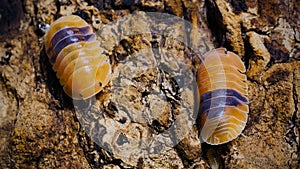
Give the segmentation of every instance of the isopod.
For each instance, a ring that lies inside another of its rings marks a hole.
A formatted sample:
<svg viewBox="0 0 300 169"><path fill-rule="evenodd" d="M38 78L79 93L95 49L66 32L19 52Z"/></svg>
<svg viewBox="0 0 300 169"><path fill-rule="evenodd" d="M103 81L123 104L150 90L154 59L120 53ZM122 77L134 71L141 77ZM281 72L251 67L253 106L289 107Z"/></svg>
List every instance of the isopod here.
<svg viewBox="0 0 300 169"><path fill-rule="evenodd" d="M200 106L199 110L200 116L200 138L205 142L212 145L222 144L230 141L238 137L244 129L246 124L249 110L248 105L248 87L246 82L247 78L245 74L246 70L244 65L240 57L232 52L227 51L225 48L216 48L204 54L203 59L197 74L197 82L200 99Z"/></svg>
<svg viewBox="0 0 300 169"><path fill-rule="evenodd" d="M96 37L92 27L86 22L78 16L72 15L64 16L53 22L50 26L45 35L45 49L53 68L66 94L76 100L83 99L87 99L97 94L108 84L111 73L111 66L108 57L104 55L99 43L96 39Z"/></svg>

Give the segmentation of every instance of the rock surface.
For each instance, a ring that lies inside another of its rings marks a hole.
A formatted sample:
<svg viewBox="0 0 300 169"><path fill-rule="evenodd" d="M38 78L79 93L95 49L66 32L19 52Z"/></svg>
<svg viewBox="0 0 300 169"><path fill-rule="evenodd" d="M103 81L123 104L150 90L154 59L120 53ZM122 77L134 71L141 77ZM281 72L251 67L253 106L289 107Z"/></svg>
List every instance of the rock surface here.
<svg viewBox="0 0 300 169"><path fill-rule="evenodd" d="M61 1L47 0L45 1L22 1L23 11L17 13L18 18L13 18L13 26L0 29L11 36L1 36L0 51L0 168L211 168L290 168L295 169L300 167L299 141L300 93L300 2L280 0L270 2L258 1L239 1L209 0L203 1L173 0L155 1L147 0L135 1L121 0L111 1L79 0ZM202 54L211 49L222 45L241 56L247 68L250 113L244 133L233 141L223 145L211 146L200 142L196 125L198 103L197 88L195 84L195 73L201 61ZM103 49L110 59L113 69L113 75L108 86L92 100L73 102L63 91L51 67L43 47L43 29L60 16L72 14L79 15L93 26Z"/></svg>

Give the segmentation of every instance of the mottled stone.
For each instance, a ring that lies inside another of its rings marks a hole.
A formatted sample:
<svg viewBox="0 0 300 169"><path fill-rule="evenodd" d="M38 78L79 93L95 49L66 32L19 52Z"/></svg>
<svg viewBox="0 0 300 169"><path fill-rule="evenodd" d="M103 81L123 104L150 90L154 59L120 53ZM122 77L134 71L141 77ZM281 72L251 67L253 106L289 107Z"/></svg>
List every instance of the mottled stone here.
<svg viewBox="0 0 300 169"><path fill-rule="evenodd" d="M248 48L250 48L249 51L249 71L248 69L247 74L248 78L250 78L259 82L261 82L261 78L265 75L262 72L267 69L267 65L269 64L271 56L266 47L264 44L264 39L269 37L260 35L256 33L251 31L246 34L249 41L249 45Z"/></svg>
<svg viewBox="0 0 300 169"><path fill-rule="evenodd" d="M158 154L149 156L150 157L145 158L145 160L143 160L143 165L139 166L142 168L183 168L183 165L181 160L178 156L176 152L173 150L172 150ZM172 161L171 163L168 161Z"/></svg>
<svg viewBox="0 0 300 169"><path fill-rule="evenodd" d="M192 146L197 147L197 151L188 154L199 154L200 148L200 142L197 137L197 134L192 127L196 117L197 109L194 97L196 86L194 75L190 68L191 61L183 54L190 51L184 46L185 40L184 24L175 21L168 23L157 19L155 15L149 14L149 18L145 13L139 12L139 14L126 18L121 18L121 21L112 23L109 27L120 32L114 32L120 40L112 43L114 46L121 42L122 47L114 48L113 53L120 53L125 51L124 58L120 61L115 62L114 72L110 86L99 99L103 104L99 102L94 110L85 115L78 111L78 118L90 137L101 147L114 155L114 157L123 161L125 166L152 165L156 164L159 167L163 161L146 163L141 162L145 158L149 158L153 156L158 157L160 153L165 153L172 150L175 145L184 138L195 138L194 144L187 141L182 143L185 147ZM95 166L100 166L102 161L97 161ZM185 98L192 97L188 99L182 99L181 95ZM150 32L155 32L152 37ZM113 49L108 46L108 50ZM161 33L156 30L162 30Z"/></svg>
<svg viewBox="0 0 300 169"><path fill-rule="evenodd" d="M155 9L157 11L161 11L164 7L164 2L161 0L154 1L150 0L141 0L141 2L140 2L142 7L146 8Z"/></svg>
<svg viewBox="0 0 300 169"><path fill-rule="evenodd" d="M237 141L233 141L230 150L231 159L226 164L233 167L242 168L248 167L255 168L262 166L272 168L286 168L289 166L296 168L296 163L295 158L289 158L296 155L296 143L294 139L291 142L287 141L287 133L295 127L296 121L294 121L295 108L293 94L294 94L293 85L293 70L292 68L293 64L286 64L282 65L275 65L268 70L265 75L263 86L258 86L256 83L250 84L250 115L248 124L244 132L245 136Z"/></svg>
<svg viewBox="0 0 300 169"><path fill-rule="evenodd" d="M182 2L179 0L165 0L165 8L168 13L169 11L179 17L181 17L183 14L183 9Z"/></svg>

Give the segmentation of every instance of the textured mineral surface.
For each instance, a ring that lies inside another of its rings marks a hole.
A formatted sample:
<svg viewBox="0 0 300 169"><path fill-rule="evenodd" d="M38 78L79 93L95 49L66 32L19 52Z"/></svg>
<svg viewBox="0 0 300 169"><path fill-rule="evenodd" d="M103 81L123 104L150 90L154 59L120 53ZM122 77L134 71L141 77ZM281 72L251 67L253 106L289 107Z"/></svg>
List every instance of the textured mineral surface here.
<svg viewBox="0 0 300 169"><path fill-rule="evenodd" d="M52 0L40 1L30 0L22 1L1 1L0 15L0 168L170 168L280 168L295 169L300 168L299 138L300 96L300 2L284 0L263 1L189 0L98 0L70 0L58 1ZM246 65L249 91L249 104L250 110L246 127L238 138L226 144L213 146L201 142L196 121L198 114L199 98L195 81L197 68L201 62L202 55L209 50L222 46L239 55ZM82 101L74 101L64 93L45 53L43 36L48 25L61 16L71 14L78 15L93 27L105 55L109 56L113 74L109 83L101 92L91 99Z"/></svg>

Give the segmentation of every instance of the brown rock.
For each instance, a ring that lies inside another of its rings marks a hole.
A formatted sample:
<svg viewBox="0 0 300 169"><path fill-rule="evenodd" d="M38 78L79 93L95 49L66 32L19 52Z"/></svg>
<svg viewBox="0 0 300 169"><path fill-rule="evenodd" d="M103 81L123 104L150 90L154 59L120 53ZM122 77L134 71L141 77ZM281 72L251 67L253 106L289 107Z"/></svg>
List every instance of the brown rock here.
<svg viewBox="0 0 300 169"><path fill-rule="evenodd" d="M20 3L23 10L17 10L18 6L8 9L17 12L9 18L12 27L1 26L0 60L0 168L186 168L213 168L217 166L227 168L299 168L300 71L300 60L299 2L282 0L268 1L208 1L168 0L161 1L151 0L135 1L131 0L103 1L58 1L49 0L45 1L27 1ZM221 44L239 55L246 63L249 91L249 118L243 134L233 141L224 145L212 146L201 144L195 122L197 117L199 102L195 80L195 74L204 53L213 48L221 46ZM43 49L43 29L61 15L77 14L93 26L105 54L109 56L113 70L112 78L108 86L92 100L74 102L65 95ZM164 12L156 14L151 12Z"/></svg>

